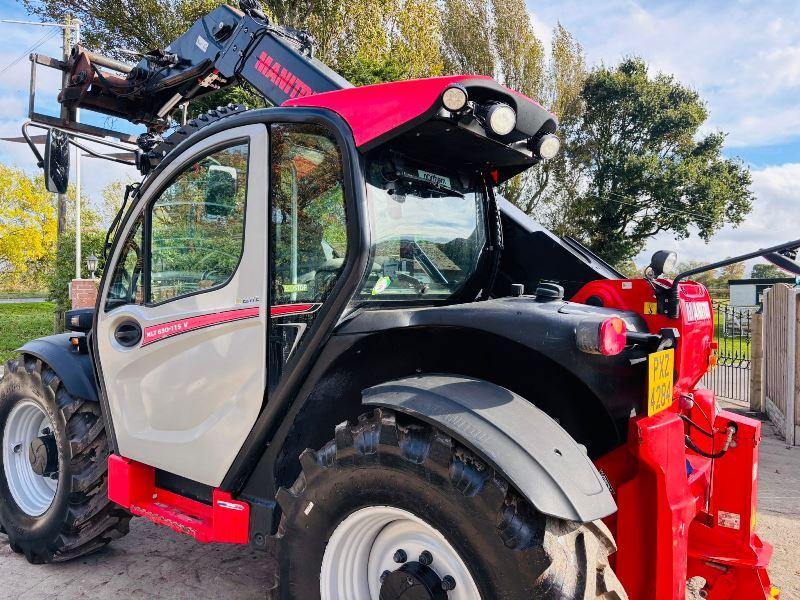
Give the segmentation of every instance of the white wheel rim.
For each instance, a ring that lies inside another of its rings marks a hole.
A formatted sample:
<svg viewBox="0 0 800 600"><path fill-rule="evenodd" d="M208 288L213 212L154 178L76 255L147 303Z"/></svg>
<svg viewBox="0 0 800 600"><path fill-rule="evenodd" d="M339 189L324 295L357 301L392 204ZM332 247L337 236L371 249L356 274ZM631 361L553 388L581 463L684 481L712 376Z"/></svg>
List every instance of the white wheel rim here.
<svg viewBox="0 0 800 600"><path fill-rule="evenodd" d="M448 592L448 599L459 600L474 600L480 598L477 587L466 565L452 546L439 531L422 519L405 510L388 506L374 506L360 509L351 514L338 525L328 542L323 558L320 577L320 591L322 600L379 600L382 572L397 570L401 565L394 562L394 554L399 548L406 552L409 561L416 561L425 549L433 555L433 562L430 566L441 579L448 575L456 581L455 588Z"/></svg>
<svg viewBox="0 0 800 600"><path fill-rule="evenodd" d="M3 464L6 480L13 499L21 510L31 516L41 516L50 506L55 496L58 482L50 478L38 475L34 472L29 459L29 449L32 440L43 434L44 429L54 430L50 420L40 407L32 401L23 401L12 408L6 421L3 438Z"/></svg>

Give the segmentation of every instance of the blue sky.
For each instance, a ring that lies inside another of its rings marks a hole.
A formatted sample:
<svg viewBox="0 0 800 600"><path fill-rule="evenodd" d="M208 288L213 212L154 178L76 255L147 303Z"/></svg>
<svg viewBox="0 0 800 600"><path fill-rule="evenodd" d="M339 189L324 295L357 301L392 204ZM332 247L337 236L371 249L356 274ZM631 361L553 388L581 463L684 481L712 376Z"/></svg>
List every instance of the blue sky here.
<svg viewBox="0 0 800 600"><path fill-rule="evenodd" d="M676 249L682 259L706 259L722 258L800 236L800 3L795 0L771 1L731 0L676 1L590 0L526 0L537 32L547 45L553 28L559 20L583 45L590 64L613 65L625 56L636 55L645 58L654 69L674 74L681 82L698 90L707 103L710 116L707 129L727 132L725 154L743 159L752 169L754 192L757 198L753 211L739 228L726 227L707 245L697 237L676 241L668 235L660 235L636 260L641 264L656 248ZM0 136L17 135L26 112L29 63L25 57L0 75ZM0 70L42 38L46 29L0 23ZM85 158L83 188L93 198L111 181L137 177L133 169ZM31 171L35 166L26 145L0 142L0 162L16 164ZM40 109L55 111L56 75L40 81L38 96ZM20 5L12 0L0 0L0 18L28 19ZM41 45L36 51L56 56L60 54L60 38L58 34Z"/></svg>

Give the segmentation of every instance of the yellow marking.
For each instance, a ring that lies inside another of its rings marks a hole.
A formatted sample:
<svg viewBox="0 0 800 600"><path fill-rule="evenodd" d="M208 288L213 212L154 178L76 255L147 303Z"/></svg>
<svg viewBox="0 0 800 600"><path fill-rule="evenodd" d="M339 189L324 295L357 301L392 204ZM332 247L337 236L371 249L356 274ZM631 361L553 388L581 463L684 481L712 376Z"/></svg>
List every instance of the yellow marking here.
<svg viewBox="0 0 800 600"><path fill-rule="evenodd" d="M657 302L644 302L644 315L657 315Z"/></svg>
<svg viewBox="0 0 800 600"><path fill-rule="evenodd" d="M672 405L674 380L674 349L671 348L653 353L648 356L648 416L652 416Z"/></svg>

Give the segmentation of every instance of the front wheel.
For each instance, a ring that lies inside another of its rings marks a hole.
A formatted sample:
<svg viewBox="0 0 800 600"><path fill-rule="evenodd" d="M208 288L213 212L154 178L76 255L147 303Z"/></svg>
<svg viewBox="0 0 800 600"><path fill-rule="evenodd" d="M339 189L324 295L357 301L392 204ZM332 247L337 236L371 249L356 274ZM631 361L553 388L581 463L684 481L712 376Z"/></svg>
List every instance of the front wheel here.
<svg viewBox="0 0 800 600"><path fill-rule="evenodd" d="M8 537L11 549L26 556L31 564L63 561L90 553L127 533L130 515L107 498L107 459L109 451L103 419L98 404L71 396L50 367L31 355L7 362L5 376L0 381L0 505L0 523Z"/></svg>
<svg viewBox="0 0 800 600"><path fill-rule="evenodd" d="M285 599L360 600L443 599L456 600L533 599L621 600L628 597L608 564L608 555L616 549L608 529L600 522L585 524L564 521L539 513L481 459L438 430L380 409L359 418L358 423L337 426L334 440L317 452L306 450L301 457L303 471L290 489L281 489L278 499L283 512L278 539L278 581L274 596Z"/></svg>

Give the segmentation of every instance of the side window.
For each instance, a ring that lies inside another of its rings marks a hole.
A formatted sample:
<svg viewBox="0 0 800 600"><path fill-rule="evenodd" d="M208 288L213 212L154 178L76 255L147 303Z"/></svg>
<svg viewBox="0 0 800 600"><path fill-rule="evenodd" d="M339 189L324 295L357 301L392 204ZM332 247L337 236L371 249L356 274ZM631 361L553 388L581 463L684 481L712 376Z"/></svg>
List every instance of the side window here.
<svg viewBox="0 0 800 600"><path fill-rule="evenodd" d="M126 304L143 304L143 289L142 282L144 262L143 257L143 234L142 217L139 217L133 226L124 244L118 261L113 272L110 286L106 301L106 310L110 310L118 306Z"/></svg>
<svg viewBox="0 0 800 600"><path fill-rule="evenodd" d="M180 174L151 207L150 264L150 302L159 303L190 294L224 285L233 276L240 261L243 245L248 157L248 143L241 143L208 155L194 163Z"/></svg>
<svg viewBox="0 0 800 600"><path fill-rule="evenodd" d="M270 278L272 326L271 331L271 386L277 381L283 366L305 330L313 321L316 310L329 296L345 264L347 240L342 160L341 153L331 133L321 126L308 124L278 124L271 127L270 230Z"/></svg>

